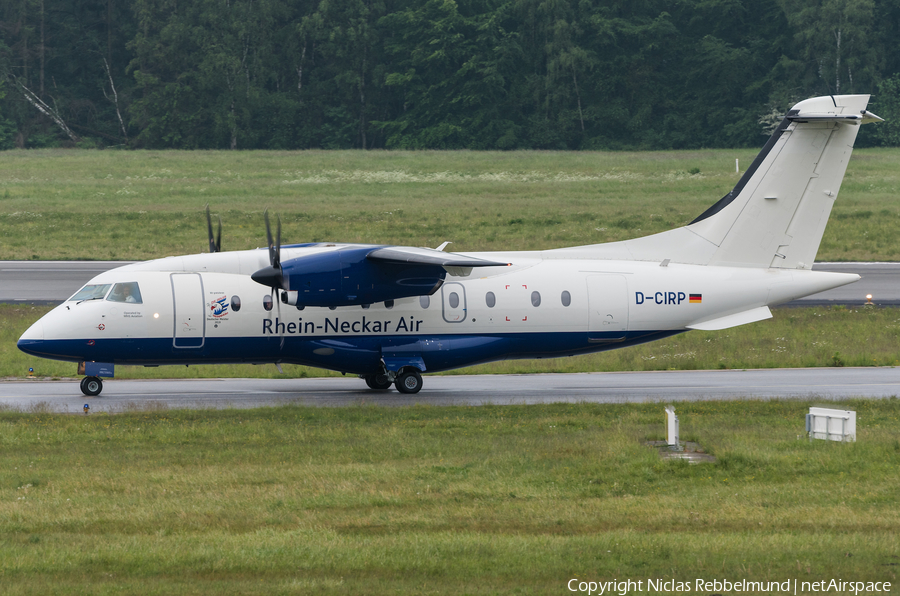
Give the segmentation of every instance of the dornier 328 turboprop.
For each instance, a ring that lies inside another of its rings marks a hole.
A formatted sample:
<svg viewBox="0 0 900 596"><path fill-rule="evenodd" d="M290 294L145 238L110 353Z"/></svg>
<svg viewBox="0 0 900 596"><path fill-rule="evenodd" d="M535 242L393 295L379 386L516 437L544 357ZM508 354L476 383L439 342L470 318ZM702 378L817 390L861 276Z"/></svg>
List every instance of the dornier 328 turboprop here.
<svg viewBox="0 0 900 596"><path fill-rule="evenodd" d="M861 124L882 120L867 111L868 95L818 97L800 102L790 110L734 189L684 228L621 242L529 252L449 253L442 250L396 246L325 243L281 245L279 222L274 240L266 215L268 249L222 252L220 236L214 240L209 219L210 254L171 257L124 266L98 275L68 300L33 324L18 340L20 350L42 357L83 363L86 376L80 385L85 394L97 396L116 365L145 365L229 363L295 363L360 375L371 389L417 393L422 387L422 374L502 359L558 357L625 347L694 329L718 330L770 318L769 307L856 281L857 275L817 272L811 269Z"/></svg>

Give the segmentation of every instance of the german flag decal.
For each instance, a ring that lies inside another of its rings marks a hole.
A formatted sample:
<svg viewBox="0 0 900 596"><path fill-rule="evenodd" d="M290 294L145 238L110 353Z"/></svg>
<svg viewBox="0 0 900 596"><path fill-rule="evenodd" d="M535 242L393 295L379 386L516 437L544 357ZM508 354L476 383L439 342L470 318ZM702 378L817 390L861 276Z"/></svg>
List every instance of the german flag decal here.
<svg viewBox="0 0 900 596"><path fill-rule="evenodd" d="M698 304L702 303L702 294L689 294L689 302L692 303L696 303Z"/></svg>

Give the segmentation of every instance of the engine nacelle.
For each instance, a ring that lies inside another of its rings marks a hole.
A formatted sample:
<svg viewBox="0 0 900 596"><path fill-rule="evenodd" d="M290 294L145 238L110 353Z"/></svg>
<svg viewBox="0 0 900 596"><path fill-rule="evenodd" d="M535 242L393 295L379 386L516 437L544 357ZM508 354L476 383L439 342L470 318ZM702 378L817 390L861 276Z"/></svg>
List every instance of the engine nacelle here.
<svg viewBox="0 0 900 596"><path fill-rule="evenodd" d="M443 266L405 263L392 263L374 262L366 258L374 247L364 247L325 252L288 260L281 263L289 291L281 294L283 302L296 306L317 306L324 307L362 305L413 296L430 295L440 287L447 273Z"/></svg>

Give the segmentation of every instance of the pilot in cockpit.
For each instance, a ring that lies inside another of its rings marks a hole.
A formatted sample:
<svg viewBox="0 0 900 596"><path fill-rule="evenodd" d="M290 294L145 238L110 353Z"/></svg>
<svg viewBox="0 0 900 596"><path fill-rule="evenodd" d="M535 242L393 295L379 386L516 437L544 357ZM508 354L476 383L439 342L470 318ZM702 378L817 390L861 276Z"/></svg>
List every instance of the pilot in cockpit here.
<svg viewBox="0 0 900 596"><path fill-rule="evenodd" d="M119 283L115 285L107 300L115 302L136 303L142 303L140 292L136 283L132 282L128 283Z"/></svg>

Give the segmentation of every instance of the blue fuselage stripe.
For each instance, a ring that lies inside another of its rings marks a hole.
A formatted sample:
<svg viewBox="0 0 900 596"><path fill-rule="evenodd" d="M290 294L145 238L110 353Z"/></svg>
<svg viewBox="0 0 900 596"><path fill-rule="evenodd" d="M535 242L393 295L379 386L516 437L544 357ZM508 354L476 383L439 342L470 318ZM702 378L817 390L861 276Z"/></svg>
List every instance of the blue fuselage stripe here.
<svg viewBox="0 0 900 596"><path fill-rule="evenodd" d="M256 363L284 362L305 365L356 374L369 374L380 370L382 357L421 359L430 373L498 360L524 358L553 358L609 350L651 341L677 334L679 330L663 331L635 331L626 333L606 334L593 332L563 332L463 335L348 337L287 337L283 339L277 335L261 337L207 338L201 348L174 347L172 338L144 338L81 340L19 340L18 347L24 352L46 358L76 362L90 361L129 365Z"/></svg>

